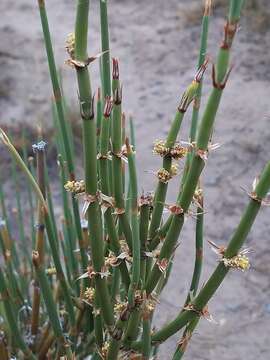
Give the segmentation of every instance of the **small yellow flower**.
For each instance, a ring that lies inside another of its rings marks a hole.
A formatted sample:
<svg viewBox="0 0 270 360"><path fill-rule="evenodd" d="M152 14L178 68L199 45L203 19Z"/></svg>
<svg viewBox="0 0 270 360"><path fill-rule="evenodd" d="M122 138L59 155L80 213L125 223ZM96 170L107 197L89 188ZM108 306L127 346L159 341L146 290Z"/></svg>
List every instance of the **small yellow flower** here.
<svg viewBox="0 0 270 360"><path fill-rule="evenodd" d="M162 157L169 153L170 149L166 147L165 146L165 142L162 140L156 140L154 143L153 152L154 154L162 156Z"/></svg>
<svg viewBox="0 0 270 360"><path fill-rule="evenodd" d="M65 190L72 193L76 194L80 194L85 192L85 184L84 180L79 180L81 181L68 181L64 186Z"/></svg>
<svg viewBox="0 0 270 360"><path fill-rule="evenodd" d="M231 258L227 258L223 257L222 261L226 267L229 267L237 269L244 271L249 269L250 268L250 264L249 259L247 256L242 253L239 253L239 254Z"/></svg>
<svg viewBox="0 0 270 360"><path fill-rule="evenodd" d="M158 179L162 182L165 183L169 183L167 182L171 179L171 175L170 172L163 168L162 168L158 170L157 175Z"/></svg>
<svg viewBox="0 0 270 360"><path fill-rule="evenodd" d="M95 295L95 289L92 287L87 287L84 293L84 300L91 304L93 304Z"/></svg>
<svg viewBox="0 0 270 360"><path fill-rule="evenodd" d="M187 155L188 151L188 148L184 147L179 144L176 144L170 151L171 156L176 160L182 159L183 157Z"/></svg>
<svg viewBox="0 0 270 360"><path fill-rule="evenodd" d="M49 275L55 275L56 273L56 268L55 267L51 267L51 268L46 269L46 274Z"/></svg>
<svg viewBox="0 0 270 360"><path fill-rule="evenodd" d="M156 175L160 181L164 183L168 183L168 182L173 176L177 175L178 167L176 164L173 164L171 167L170 171L165 170L167 169L162 168L158 170Z"/></svg>
<svg viewBox="0 0 270 360"><path fill-rule="evenodd" d="M119 315L120 314L127 308L128 303L126 302L119 302L115 304L114 307L114 313Z"/></svg>

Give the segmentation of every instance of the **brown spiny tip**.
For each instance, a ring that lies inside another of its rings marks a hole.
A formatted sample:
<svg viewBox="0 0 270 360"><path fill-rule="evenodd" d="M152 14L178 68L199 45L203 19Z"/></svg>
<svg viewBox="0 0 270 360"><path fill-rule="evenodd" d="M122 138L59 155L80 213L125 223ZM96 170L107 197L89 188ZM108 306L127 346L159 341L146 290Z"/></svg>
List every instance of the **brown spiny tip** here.
<svg viewBox="0 0 270 360"><path fill-rule="evenodd" d="M206 58L203 63L199 68L195 75L194 80L198 83L200 83L207 68L207 66L209 62L209 57L206 57Z"/></svg>
<svg viewBox="0 0 270 360"><path fill-rule="evenodd" d="M209 16L211 15L212 5L212 0L206 0L205 3L204 16Z"/></svg>
<svg viewBox="0 0 270 360"><path fill-rule="evenodd" d="M116 105L120 105L122 102L122 86L118 87L115 90L113 96L114 94L114 102Z"/></svg>
<svg viewBox="0 0 270 360"><path fill-rule="evenodd" d="M113 101L111 96L106 96L104 110L103 114L105 118L106 118L110 117L112 109L113 109Z"/></svg>
<svg viewBox="0 0 270 360"><path fill-rule="evenodd" d="M132 151L130 144L129 138L127 137L125 138L125 142L127 153L128 154L130 154Z"/></svg>
<svg viewBox="0 0 270 360"><path fill-rule="evenodd" d="M114 80L118 80L119 78L119 63L117 58L112 58L113 69L112 72L112 76Z"/></svg>

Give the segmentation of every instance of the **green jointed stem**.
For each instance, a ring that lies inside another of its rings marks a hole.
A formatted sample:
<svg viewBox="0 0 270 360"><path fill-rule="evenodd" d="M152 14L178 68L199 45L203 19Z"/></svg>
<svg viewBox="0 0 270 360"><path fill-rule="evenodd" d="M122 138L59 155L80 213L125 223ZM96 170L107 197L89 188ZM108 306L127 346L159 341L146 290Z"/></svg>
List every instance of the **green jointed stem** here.
<svg viewBox="0 0 270 360"><path fill-rule="evenodd" d="M199 128L196 143L196 148L192 157L190 168L182 190L179 194L177 201L183 212L182 214L173 216L172 222L163 244L160 254L159 259L168 259L171 257L184 222L184 214L187 212L193 198L194 193L196 189L200 175L204 167L205 163L203 156L207 154L209 140L212 133L213 126L221 98L223 90L227 80L226 75L228 67L229 61L230 50L235 32L237 28L237 24L233 23L233 31L228 32L228 27L230 24L225 27L224 35L224 39L219 52L216 69L213 73L213 89L208 100ZM154 289L162 273L156 263L153 268L146 285L146 289L147 293L151 293Z"/></svg>
<svg viewBox="0 0 270 360"><path fill-rule="evenodd" d="M202 66L204 62L206 57L208 37L209 21L209 17L211 10L211 2L212 1L206 0L205 7L204 15L202 21L201 29L200 48L198 62L198 69ZM196 141L195 140L197 130L199 113L200 103L201 99L202 85L203 82L201 82L194 100L193 105L191 124L190 133L190 142Z"/></svg>
<svg viewBox="0 0 270 360"><path fill-rule="evenodd" d="M138 194L137 177L136 170L135 157L131 147L127 139L126 142L127 154L128 160L130 181L131 197L131 216L132 238L132 259L133 257L132 266L132 273L131 282L128 295L128 300L131 307L135 305L134 303L135 293L138 287L139 282L140 278L140 239L139 232L138 209Z"/></svg>
<svg viewBox="0 0 270 360"><path fill-rule="evenodd" d="M58 117L61 130L60 134L64 145L65 155L68 165L69 173L74 175L74 166L72 160L72 155L67 128L63 103L63 99L55 61L48 21L47 16L44 0L38 0L40 15L44 38L50 74L53 90Z"/></svg>
<svg viewBox="0 0 270 360"><path fill-rule="evenodd" d="M100 15L101 37L101 44L102 52L106 52L102 55L101 59L102 71L102 91L103 99L107 98L105 97L111 95L111 85L110 62L110 54L109 49L110 51L109 42L109 32L107 12L107 0L100 0Z"/></svg>
<svg viewBox="0 0 270 360"><path fill-rule="evenodd" d="M125 212L125 203L123 195L123 187L122 164L122 131L121 127L122 107L122 89L119 80L119 73L118 60L113 58L113 79L112 83L114 100L113 114L112 121L112 132L111 136L112 144L112 159L113 181L115 203L116 211L119 217L119 222L127 243L130 249L132 249L132 232L129 223L127 215Z"/></svg>
<svg viewBox="0 0 270 360"><path fill-rule="evenodd" d="M45 4L45 0L38 0L40 15L44 38L47 56L50 75L53 89L54 97L58 118L59 124L61 141L63 145L64 151L64 155L67 162L68 169L69 175L70 180L74 180L75 176L74 171L74 166L73 159L72 148L69 135L68 126L65 116L64 100L62 94L61 88L56 67L50 33L46 10ZM75 198L73 196L72 200L72 204L77 235L80 241L82 236L79 215L78 204Z"/></svg>
<svg viewBox="0 0 270 360"><path fill-rule="evenodd" d="M198 324L200 319L199 317L195 317L195 318L191 320L189 324L187 326L176 350L173 356L172 360L178 360L182 359L183 355L184 355L188 344L194 331Z"/></svg>
<svg viewBox="0 0 270 360"><path fill-rule="evenodd" d="M32 255L33 262L35 269L36 274L41 290L41 291L46 308L50 322L56 338L57 338L59 344L66 354L67 359L72 359L72 355L70 347L66 341L60 321L55 303L50 285L45 272L38 252L34 251Z"/></svg>
<svg viewBox="0 0 270 360"><path fill-rule="evenodd" d="M256 196L251 199L242 217L240 222L229 243L224 255L224 258L229 259L237 255L245 241L249 233L259 211L261 206L261 201L266 195L270 187L270 161L264 169L255 190ZM221 261L205 285L194 300L191 302L196 310L200 311L205 307L220 285L229 271L230 267L226 267L223 261ZM198 316L198 312L190 311L185 310L178 315L175 319L151 337L153 342L162 342L182 328L190 321Z"/></svg>
<svg viewBox="0 0 270 360"><path fill-rule="evenodd" d="M147 195L142 194L144 195L141 196L140 202L141 200L140 209L140 231L141 253L141 257L140 274L142 285L143 286L144 286L146 273L146 263L147 257L143 255L147 250L147 240L149 223L150 215L151 198L151 194Z"/></svg>
<svg viewBox="0 0 270 360"><path fill-rule="evenodd" d="M101 189L102 193L108 196L110 195L109 185L109 170L108 159L109 143L110 121L110 117L113 104L111 98L107 97L105 102L105 106L104 113L102 119L101 126L100 149L100 158L99 162L100 168L100 177ZM111 208L109 208L104 212L104 217L107 228L110 244L111 249L117 256L121 253L121 249L117 232ZM123 282L127 291L128 290L130 281L127 267L125 262L121 262L120 267L121 274Z"/></svg>
<svg viewBox="0 0 270 360"><path fill-rule="evenodd" d="M168 135L165 144L165 149L171 149L175 144L185 112L187 111L188 107L194 99L197 93L206 68L206 64L202 64L202 66L197 71L193 81L187 88L184 93L182 97ZM152 249L151 241L156 234L160 225L161 220L168 186L167 182L160 180L157 187L154 198L154 207L149 231L150 247ZM172 163L172 156L170 152L164 156L163 161L163 167L166 171L170 171Z"/></svg>
<svg viewBox="0 0 270 360"><path fill-rule="evenodd" d="M45 152L46 142L41 142L33 146L34 153L36 151L37 167L37 181L40 189L45 199L46 199L45 174ZM44 221L44 214L43 209L44 205L40 201L38 202L37 217L37 223L36 238L35 249L39 254L40 262L42 266L44 263L44 232L45 228ZM33 290L32 312L31 327L31 334L35 337L38 333L40 313L40 291L38 279L34 279Z"/></svg>
<svg viewBox="0 0 270 360"><path fill-rule="evenodd" d="M202 265L203 247L203 195L198 193L197 200L199 206L197 207L196 226L196 234L195 249L196 247L195 261L192 279L188 295L185 304L189 303L191 294L195 296L197 291L201 274ZM209 22L209 18L211 11L212 1L206 0L205 3L205 8L204 15L202 20L200 48L198 60L198 70L205 61L206 54L207 48L208 36ZM190 132L190 141L192 144L195 140L198 127L198 121L200 106L202 89L203 81L201 81L196 95L193 104L192 118ZM192 156L189 152L187 158L185 167L187 171L185 171L182 180L184 184L186 172L187 174Z"/></svg>
<svg viewBox="0 0 270 360"><path fill-rule="evenodd" d="M5 314L9 325L10 329L12 329L12 333L15 343L20 349L23 353L26 359L33 360L37 360L37 359L25 343L22 335L20 330L19 330L11 299L9 293L7 289L6 281L3 274L1 267L0 269L0 289L1 299L4 305Z"/></svg>
<svg viewBox="0 0 270 360"><path fill-rule="evenodd" d="M94 313L94 325L95 341L97 345L99 348L100 349L102 348L104 341L103 326L102 321L103 323L102 316L100 313L96 313L95 315ZM95 305L94 305L96 309L99 309L100 307L100 300L98 299L98 295L99 294L95 293L95 300L94 298Z"/></svg>
<svg viewBox="0 0 270 360"><path fill-rule="evenodd" d="M150 358L151 352L151 322L150 318L145 318L147 319L143 319L143 324L142 343L142 350L143 358L144 360L148 360Z"/></svg>
<svg viewBox="0 0 270 360"><path fill-rule="evenodd" d="M192 279L189 291L189 293L185 302L185 304L189 304L191 297L191 293L193 297L196 295L198 289L200 277L201 276L203 257L203 220L204 216L203 211L203 207L198 207L197 209L196 222L196 248L195 261Z"/></svg>
<svg viewBox="0 0 270 360"><path fill-rule="evenodd" d="M67 180L66 177L63 159L61 155L58 155L58 163L59 167L62 193L62 197L64 214L64 222L63 226L65 227L65 238L67 241L67 248L69 252L69 256L68 258L70 261L69 267L72 269L72 278L73 282L72 283L76 289L77 295L79 295L80 291L79 281L76 281L79 275L78 270L78 263L75 252L76 248L72 216L70 211L68 195L64 188L64 186ZM81 258L84 259L84 266L81 267L84 272L88 263L87 258ZM83 256L85 253L83 250Z"/></svg>
<svg viewBox="0 0 270 360"><path fill-rule="evenodd" d="M32 244L34 247L35 241L35 231L34 212L34 207L33 203L32 190L30 185L27 181L26 187L27 185L27 191L28 199L30 210L30 222L31 230ZM27 165L29 168L29 163L28 159L26 142L25 129L23 129L23 157L24 161Z"/></svg>
<svg viewBox="0 0 270 360"><path fill-rule="evenodd" d="M100 152L100 143L101 131L102 113L102 103L101 96L100 92L101 92L100 88L98 88L97 99L97 103L96 107L97 107L96 117L97 139L97 150L99 154Z"/></svg>
<svg viewBox="0 0 270 360"><path fill-rule="evenodd" d="M189 304L191 300L191 294L193 299L196 294L198 289L201 272L202 268L203 252L203 221L204 215L202 212L203 208L197 207L196 230L196 250L195 261L192 279L188 295L185 302L185 306ZM180 360L183 356L186 350L188 344L192 336L193 332L197 326L199 322L199 317L195 318L190 321L186 327L181 341L176 350L174 355L173 360Z"/></svg>
<svg viewBox="0 0 270 360"><path fill-rule="evenodd" d="M100 216L100 209L97 197L97 171L96 127L94 119L90 79L87 66L80 67L76 67L79 91L81 114L83 121L83 135L84 155L85 181L86 193L95 200L90 202L87 212L90 237L91 252L94 270L97 273L101 273L104 265L104 248L102 228ZM89 1L77 0L77 12L75 28L75 59L84 62L87 60L87 43L88 23ZM112 326L114 322L113 310L110 298L106 279L97 274L95 278L95 285L100 300L101 308L105 323L109 326Z"/></svg>
<svg viewBox="0 0 270 360"><path fill-rule="evenodd" d="M54 237L58 240L57 233L56 216L55 218L54 204L53 203L51 189L49 179L49 174L47 166L45 162L45 169L46 189L47 201L48 205L49 215L52 221L52 224L54 233ZM57 246L59 247L59 245L57 242Z"/></svg>
<svg viewBox="0 0 270 360"><path fill-rule="evenodd" d="M150 222L149 236L150 241L154 236L159 227L164 207L167 192L168 184L161 181L159 181L155 193L154 200L154 204L151 223ZM166 142L165 147L170 148L174 145L185 113L184 111L177 110L175 117L170 129ZM170 155L164 157L163 162L163 166L162 166L165 170L170 171L172 163L172 159Z"/></svg>

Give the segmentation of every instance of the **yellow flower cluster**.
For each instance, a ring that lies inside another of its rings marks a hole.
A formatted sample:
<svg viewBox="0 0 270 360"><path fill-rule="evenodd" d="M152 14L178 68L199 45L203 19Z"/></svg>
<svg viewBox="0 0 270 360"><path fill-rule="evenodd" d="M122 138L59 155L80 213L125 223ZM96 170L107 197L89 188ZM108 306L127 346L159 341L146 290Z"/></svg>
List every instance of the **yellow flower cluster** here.
<svg viewBox="0 0 270 360"><path fill-rule="evenodd" d="M235 268L243 271L248 270L250 267L250 263L248 257L245 255L240 253L240 254L237 255L231 258L226 258L224 256L222 260L224 264L227 267Z"/></svg>
<svg viewBox="0 0 270 360"><path fill-rule="evenodd" d="M84 298L88 303L93 304L94 300L95 293L95 289L92 287L87 287L84 293Z"/></svg>
<svg viewBox="0 0 270 360"><path fill-rule="evenodd" d="M56 268L54 267L50 267L52 268L47 268L46 270L46 274L49 275L55 275L56 273Z"/></svg>
<svg viewBox="0 0 270 360"><path fill-rule="evenodd" d="M79 180L81 181L68 181L64 186L65 190L72 193L76 194L80 194L85 192L85 184L84 180Z"/></svg>
<svg viewBox="0 0 270 360"><path fill-rule="evenodd" d="M174 163L171 167L170 171L165 170L167 169L162 168L158 170L157 174L156 174L159 180L164 183L168 183L168 182L173 176L177 175L178 171L178 166L175 164Z"/></svg>
<svg viewBox="0 0 270 360"><path fill-rule="evenodd" d="M118 315L122 313L127 307L128 303L126 302L119 302L115 304L114 307L114 313Z"/></svg>
<svg viewBox="0 0 270 360"><path fill-rule="evenodd" d="M188 152L188 148L181 146L180 144L176 144L170 151L171 156L176 160L182 159L185 155L186 156Z"/></svg>
<svg viewBox="0 0 270 360"><path fill-rule="evenodd" d="M165 142L162 140L156 140L154 144L153 151L154 154L159 155L162 157L169 155L176 160L178 160L182 158L187 154L188 150L188 149L182 146L178 143L176 144L171 148L165 146Z"/></svg>
<svg viewBox="0 0 270 360"><path fill-rule="evenodd" d="M167 155L170 151L170 149L166 147L165 146L165 142L162 140L157 140L154 142L153 153L154 154L159 155L163 157L163 156Z"/></svg>

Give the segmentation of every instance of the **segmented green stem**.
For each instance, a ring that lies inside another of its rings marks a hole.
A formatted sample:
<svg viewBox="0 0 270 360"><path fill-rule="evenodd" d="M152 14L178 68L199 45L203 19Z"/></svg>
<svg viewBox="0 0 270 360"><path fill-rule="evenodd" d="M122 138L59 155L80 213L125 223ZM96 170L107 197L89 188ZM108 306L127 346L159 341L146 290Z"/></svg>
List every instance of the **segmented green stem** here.
<svg viewBox="0 0 270 360"><path fill-rule="evenodd" d="M100 166L100 179L101 189L102 193L108 196L111 195L109 187L109 167L108 160L109 142L110 122L110 118L112 107L112 101L110 97L106 98L104 113L101 124L100 152L100 158L99 162ZM117 232L111 208L107 208L104 214L104 217L107 228L110 244L111 249L117 256L121 253L121 249ZM127 291L129 287L130 280L127 267L125 262L120 262L120 269L123 282Z"/></svg>
<svg viewBox="0 0 270 360"><path fill-rule="evenodd" d="M56 306L53 297L52 291L48 280L40 259L39 253L35 250L32 255L33 263L35 268L35 272L38 280L43 298L46 308L48 316L50 320L53 331L57 339L60 346L65 353L67 357L67 359L72 360L73 356L69 345L65 338L58 314Z"/></svg>
<svg viewBox="0 0 270 360"><path fill-rule="evenodd" d="M109 32L107 12L107 0L100 0L100 16L101 38L101 48L104 53L101 58L102 70L102 91L103 99L107 98L105 97L111 95L111 85L110 62L110 57L109 36Z"/></svg>
<svg viewBox="0 0 270 360"><path fill-rule="evenodd" d="M151 240L154 236L160 225L162 215L164 207L167 192L168 184L161 181L159 181L155 192L152 217L149 230L149 239ZM170 148L174 145L185 113L185 111L178 110L172 123L166 142L165 147ZM172 159L170 155L164 157L162 166L165 170L170 171L172 163Z"/></svg>
<svg viewBox="0 0 270 360"><path fill-rule="evenodd" d="M45 228L44 221L44 214L43 209L44 205L40 201L38 202L37 219L36 242L35 246L35 250L39 253L39 257L41 265L45 264L44 263L44 232ZM32 314L31 323L31 334L35 337L38 332L40 313L40 291L39 284L37 279L34 280L33 289ZM37 160L37 181L40 189L43 195L44 199L46 199L45 180L45 176L44 172L45 168L45 149L46 143L39 149L37 144L37 150L35 150L37 154L36 158Z"/></svg>
<svg viewBox="0 0 270 360"><path fill-rule="evenodd" d="M27 185L27 192L29 205L30 211L30 221L31 231L32 243L32 247L34 247L35 243L35 231L34 212L34 206L33 201L32 190L30 185L27 181L26 187ZM25 129L23 129L23 157L24 161L27 165L29 168L29 161L28 157L27 152L26 140Z"/></svg>
<svg viewBox="0 0 270 360"><path fill-rule="evenodd" d="M177 203L183 211L183 214L173 216L172 222L163 244L160 254L159 259L169 259L171 256L184 222L184 214L187 212L193 198L194 193L196 189L199 178L205 164L202 154L207 154L208 148L208 144L212 131L216 115L220 102L223 90L227 80L226 75L228 67L229 61L230 50L235 32L237 28L237 23L229 24L225 28L224 35L224 39L219 52L216 69L213 73L213 89L208 100L199 128L196 143L196 148L191 161L190 169L183 187L183 189L179 194L177 201ZM146 284L146 290L148 294L153 290L162 274L157 264L155 264ZM234 32L228 32L228 26L233 25Z"/></svg>
<svg viewBox="0 0 270 360"><path fill-rule="evenodd" d="M259 211L261 206L261 201L266 195L270 187L270 161L264 169L255 190L256 198L251 198L249 203L244 212L240 222L229 243L223 257L229 259L238 254L248 235ZM231 267L226 267L223 261L220 262L207 282L197 296L192 302L193 305L196 310L200 311L205 307L220 285L229 271ZM190 321L198 316L197 312L184 310L175 319L155 334L152 338L152 342L162 342L179 330Z"/></svg>
<svg viewBox="0 0 270 360"><path fill-rule="evenodd" d="M61 141L63 145L64 155L67 162L69 177L71 181L75 179L73 157L72 151L72 147L69 134L68 126L69 126L65 118L65 112L64 101L58 76L51 39L45 4L45 0L38 0L38 2L42 27L48 62L49 69L52 85L57 114L58 123L59 123ZM72 203L74 218L78 239L81 240L82 238L82 233L80 225L80 219L78 205L76 199L72 196Z"/></svg>
<svg viewBox="0 0 270 360"><path fill-rule="evenodd" d="M62 196L64 215L64 223L63 225L65 229L65 237L67 241L66 245L69 252L68 260L70 260L69 267L72 270L73 284L76 287L77 295L79 295L79 282L76 281L79 275L78 270L78 263L75 254L76 247L75 240L72 215L71 215L67 192L65 191L64 186L67 180L65 172L65 168L62 156L58 154L58 163L62 188ZM82 267L84 272L88 262L86 258L85 260L84 267Z"/></svg>
<svg viewBox="0 0 270 360"><path fill-rule="evenodd" d="M186 328L174 354L172 360L181 360L186 351L187 347L188 344L195 329L199 322L199 317L195 318L190 321Z"/></svg>
<svg viewBox="0 0 270 360"><path fill-rule="evenodd" d="M147 360L150 358L151 352L151 322L150 318L146 318L144 319L143 320L143 325L142 344L142 348L143 360Z"/></svg>
<svg viewBox="0 0 270 360"><path fill-rule="evenodd" d="M138 200L137 177L136 170L135 157L132 149L127 138L126 143L127 153L129 169L130 180L131 196L131 216L132 238L132 259L133 257L132 266L132 273L131 282L128 295L129 305L134 308L134 303L135 293L138 287L139 282L140 278L140 241L139 232L138 209Z"/></svg>
<svg viewBox="0 0 270 360"><path fill-rule="evenodd" d="M77 77L79 92L81 110L81 114L83 121L83 135L84 155L85 181L86 193L95 200L89 204L87 212L90 237L91 251L94 270L97 274L95 278L95 285L100 300L101 308L105 323L109 326L112 326L114 322L113 311L108 289L106 279L100 275L103 269L104 263L103 238L100 215L100 209L97 197L97 186L96 131L96 127L94 119L90 79L87 66L76 67ZM88 23L89 1L85 0L77 0L77 11L75 29L75 59L84 62L87 60L87 43Z"/></svg>
<svg viewBox="0 0 270 360"><path fill-rule="evenodd" d="M113 77L112 84L114 103L113 112L111 133L112 149L112 163L113 185L113 195L114 193L116 212L118 213L119 221L119 226L125 237L127 243L130 249L132 249L132 232L129 223L127 214L125 211L125 203L123 193L122 159L122 130L121 126L122 110L122 89L119 80L119 67L117 59L113 59Z"/></svg>

